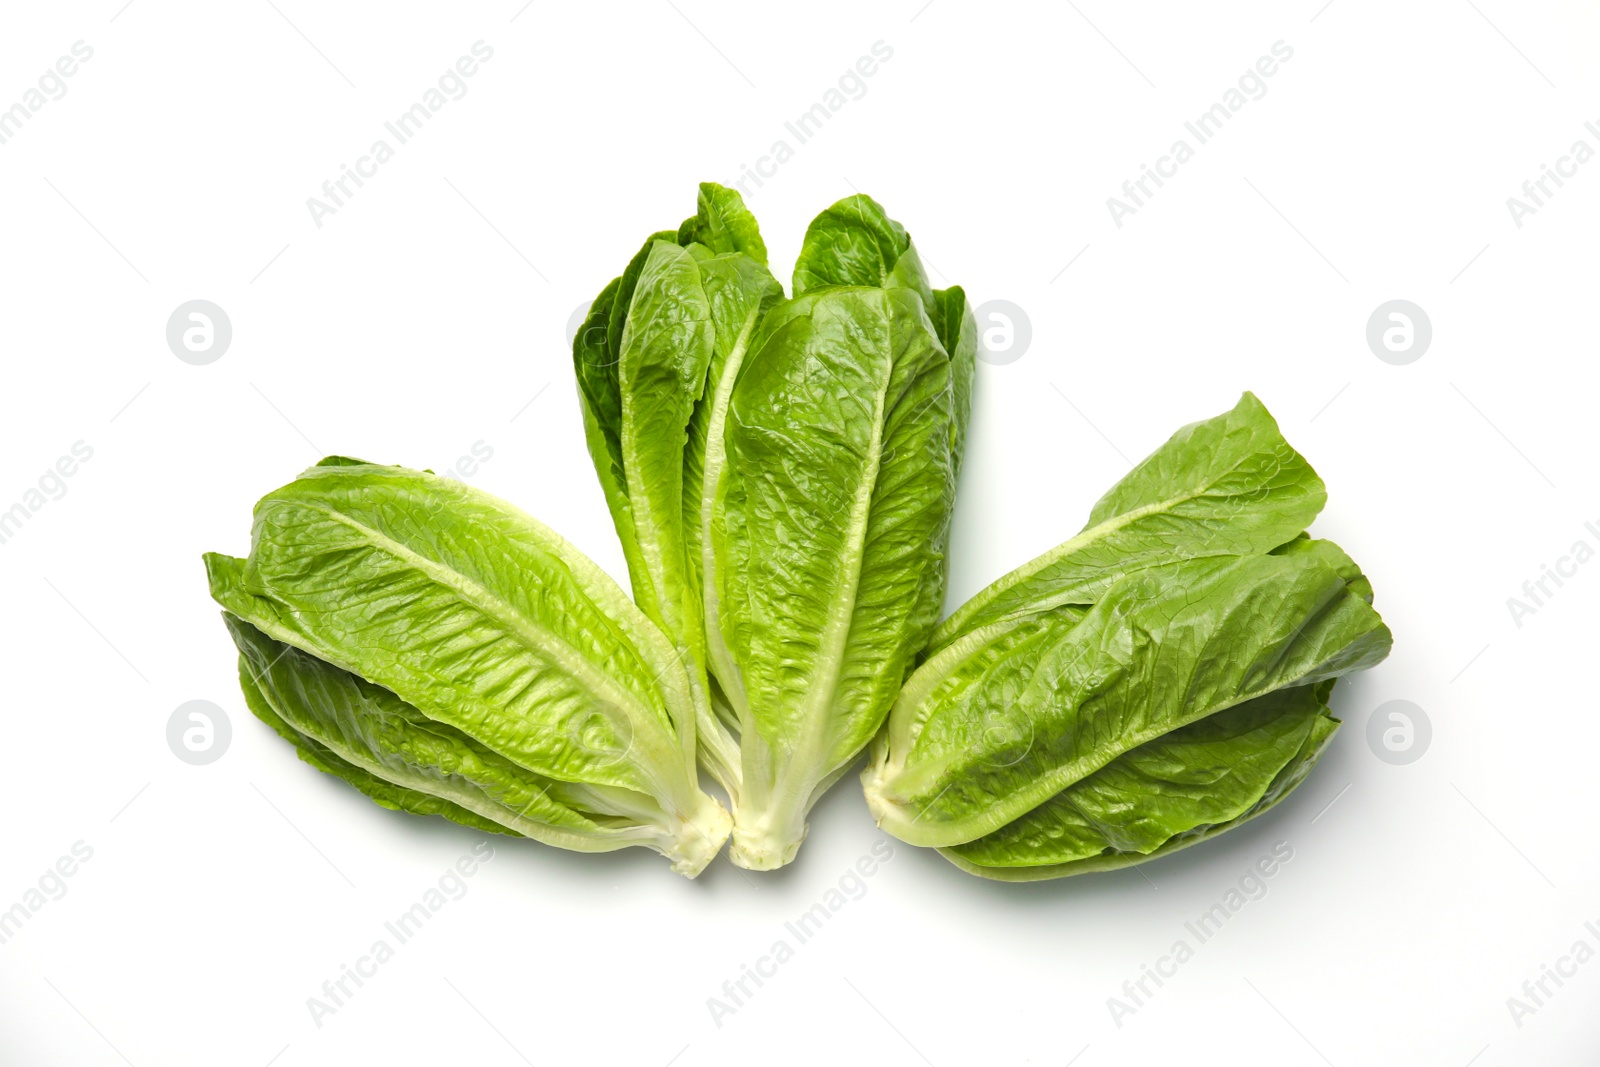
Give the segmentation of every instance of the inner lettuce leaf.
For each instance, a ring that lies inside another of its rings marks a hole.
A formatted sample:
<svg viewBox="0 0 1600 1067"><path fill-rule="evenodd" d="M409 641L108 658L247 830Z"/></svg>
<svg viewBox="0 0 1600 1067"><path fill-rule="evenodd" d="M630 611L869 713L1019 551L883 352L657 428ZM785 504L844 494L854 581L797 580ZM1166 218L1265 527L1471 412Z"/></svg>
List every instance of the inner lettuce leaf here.
<svg viewBox="0 0 1600 1067"><path fill-rule="evenodd" d="M329 770L364 789L373 779L387 786L379 800L401 800L404 810L431 813L581 851L604 851L637 844L672 846L660 829L634 817L651 802L646 796L561 782L530 772L482 745L467 734L430 719L389 691L272 638L235 616L224 617L241 657L241 674L253 710L285 737L337 768Z"/></svg>
<svg viewBox="0 0 1600 1067"><path fill-rule="evenodd" d="M687 670L694 695L701 760L736 803L739 796L738 746L727 716L713 711L720 698L707 675L707 633L703 579L706 564L705 530L709 526L726 402L762 313L781 297L781 289L766 267L766 250L754 219L736 192L708 182L701 186L696 213L675 230L652 234L624 271L594 301L587 321L574 339L573 356L589 448L628 563L635 602L672 639Z"/></svg>
<svg viewBox="0 0 1600 1067"><path fill-rule="evenodd" d="M953 369L919 295L909 289L826 285L777 307L763 320L761 342L734 389L726 430L727 454L713 532L720 627L730 661L717 677L741 709L743 788L731 854L736 863L760 870L789 862L805 833L807 811L876 733L918 650L931 634L941 606L957 464L951 446L955 412Z"/></svg>

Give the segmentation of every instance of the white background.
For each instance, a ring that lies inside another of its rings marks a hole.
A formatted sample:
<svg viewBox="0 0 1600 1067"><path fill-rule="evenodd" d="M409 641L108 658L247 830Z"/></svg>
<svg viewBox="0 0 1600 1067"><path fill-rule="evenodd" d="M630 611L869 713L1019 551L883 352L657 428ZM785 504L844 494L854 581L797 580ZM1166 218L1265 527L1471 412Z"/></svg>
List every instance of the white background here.
<svg viewBox="0 0 1600 1067"><path fill-rule="evenodd" d="M730 2L384 4L97 2L7 7L0 19L0 108L16 102L79 39L94 55L0 150L4 374L0 511L17 502L80 439L94 454L0 551L6 690L0 909L15 904L78 840L94 854L0 951L0 1060L5 1064L670 1063L1490 1065L1595 1063L1600 961L1587 962L1518 1027L1506 1002L1600 925L1594 665L1600 562L1589 563L1517 627L1505 603L1597 524L1594 313L1600 162L1590 163L1517 228L1505 203L1600 119L1594 9L1575 3L1319 1L1214 5L807 4L803 15ZM1254 389L1327 481L1331 501L1317 527L1362 562L1397 639L1391 659L1336 694L1346 726L1307 785L1272 814L1205 846L1137 870L1034 885L987 884L906 845L720 1029L706 1006L879 841L852 775L819 806L797 864L762 876L718 863L692 884L641 849L597 858L507 840L455 900L319 1028L305 1005L480 838L462 827L387 812L303 764L242 705L230 643L204 588L201 551L245 552L251 503L326 452L442 470L481 442L494 452L470 480L538 514L623 579L623 563L583 443L564 335L569 316L621 268L646 234L690 214L697 180L731 181L782 137L796 152L750 199L784 280L809 217L857 188L876 196L914 235L939 283L1025 308L1034 339L1016 363L982 366L953 547L952 604L1078 529L1097 495L1181 424L1220 412ZM1280 39L1294 56L1143 208L1116 227L1105 204ZM305 204L480 39L494 57L320 229ZM1372 309L1395 297L1418 302L1433 320L1433 345L1410 366L1381 363L1363 336ZM172 309L200 297L226 309L235 337L211 366L180 363L163 337ZM189 767L167 749L167 717L191 698L225 708L234 740L216 764ZM1432 746L1409 766L1380 762L1363 736L1374 707L1413 700L1432 721ZM894 53L812 141L798 146L785 127L879 40ZM1280 841L1294 856L1212 941L1198 947L1185 929ZM1182 937L1196 953L1118 1027L1106 1002Z"/></svg>

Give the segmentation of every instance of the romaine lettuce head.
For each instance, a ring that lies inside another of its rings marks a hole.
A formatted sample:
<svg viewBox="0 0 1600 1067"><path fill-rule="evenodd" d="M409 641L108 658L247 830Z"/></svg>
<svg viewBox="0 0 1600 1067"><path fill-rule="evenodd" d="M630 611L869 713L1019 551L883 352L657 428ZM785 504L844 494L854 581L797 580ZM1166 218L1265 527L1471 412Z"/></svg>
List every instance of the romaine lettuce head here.
<svg viewBox="0 0 1600 1067"><path fill-rule="evenodd" d="M309 762L345 779L387 806L441 815L481 828L487 824L565 848L598 852L639 844L659 851L691 878L713 858L729 831L729 814L698 788L695 763L695 705L690 681L674 646L599 568L554 532L511 506L460 482L406 469L333 458L258 502L249 557L205 556L210 585L241 653L241 680L251 709L295 745Z"/></svg>
<svg viewBox="0 0 1600 1067"><path fill-rule="evenodd" d="M636 602L676 642L697 701L700 760L729 796L737 825L734 862L761 869L788 863L805 834L805 813L874 734L936 619L944 588L950 515L975 369L976 332L961 289L932 290L908 234L867 196L841 200L810 224L795 271L795 298L786 302L765 264L765 248L752 216L732 190L703 184L696 214L675 230L656 233L595 302L573 349L590 450L627 557Z"/></svg>
<svg viewBox="0 0 1600 1067"><path fill-rule="evenodd" d="M1231 828L1271 808L1302 781L1338 725L1326 705L1333 678L1374 665L1387 655L1392 637L1371 605L1371 585L1342 549L1303 533L1326 499L1322 481L1282 437L1263 405L1248 393L1230 413L1183 428L1100 500L1083 532L990 585L938 627L928 656L902 688L863 778L868 804L882 827L909 843L937 847L963 870L1004 881L1050 878L1142 862Z"/></svg>

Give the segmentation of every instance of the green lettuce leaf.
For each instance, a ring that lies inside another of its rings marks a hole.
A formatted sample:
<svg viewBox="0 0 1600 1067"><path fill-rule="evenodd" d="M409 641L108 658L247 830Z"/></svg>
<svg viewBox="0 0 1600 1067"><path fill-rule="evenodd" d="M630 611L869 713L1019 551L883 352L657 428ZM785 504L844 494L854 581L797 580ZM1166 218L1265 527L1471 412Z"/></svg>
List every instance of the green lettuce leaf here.
<svg viewBox="0 0 1600 1067"><path fill-rule="evenodd" d="M936 303L924 267L908 233L871 197L859 194L841 200L817 216L807 228L793 274L793 292L796 298L815 289L832 286L853 286L883 288L908 288L916 292L930 312Z"/></svg>
<svg viewBox="0 0 1600 1067"><path fill-rule="evenodd" d="M1229 829L1270 809L1302 780L1339 725L1324 703L1329 682L1277 690L1173 731L1129 751L1012 822L972 842L940 850L965 871L1000 880L1039 880L1114 868L1172 852Z"/></svg>
<svg viewBox="0 0 1600 1067"><path fill-rule="evenodd" d="M254 678L262 665L241 652L239 663L239 680L247 706L255 716L294 746L300 759L319 770L342 779L385 808L421 815L437 815L477 830L518 836L515 831L435 795L397 785L342 758L321 742L297 730L275 710ZM225 613L224 617L237 643L241 640L239 629L249 625ZM243 640L270 642L270 638L249 627Z"/></svg>
<svg viewBox="0 0 1600 1067"><path fill-rule="evenodd" d="M725 431L727 455L713 532L720 627L732 668L717 677L741 710L743 784L732 855L736 863L760 869L788 863L805 833L805 814L878 729L916 653L932 630L942 603L946 543L955 485L952 369L918 295L904 288L825 287L769 311L757 350L734 388Z"/></svg>
<svg viewBox="0 0 1600 1067"><path fill-rule="evenodd" d="M1134 748L1216 713L1285 687L1306 685L1373 665L1386 655L1392 639L1378 615L1317 552L1183 559L1122 577L1075 622L1040 623L1036 635L993 659L980 658L971 669L980 675L949 699L915 701L926 689L908 685L865 781L869 805L882 826L911 844L957 846L996 831Z"/></svg>
<svg viewBox="0 0 1600 1067"><path fill-rule="evenodd" d="M701 183L698 192L696 213L681 224L676 236L677 243L682 246L701 245L714 254L741 253L762 267L767 266L767 251L756 220L736 191L714 183Z"/></svg>
<svg viewBox="0 0 1600 1067"><path fill-rule="evenodd" d="M422 811L424 798L442 806L436 811L460 822L463 810L473 818L469 825L492 825L503 833L516 833L578 851L606 851L634 844L671 844L657 828L632 818L649 800L622 791L583 787L537 775L490 750L465 733L430 719L389 691L291 646L277 642L241 619L224 616L240 654L245 688L277 721L261 716L305 751L309 746L340 775L372 795L371 781L388 786L380 800L403 800L403 810ZM365 776L356 782L345 768Z"/></svg>
<svg viewBox="0 0 1600 1067"><path fill-rule="evenodd" d="M1090 605L1114 582L1141 569L1175 560L1267 552L1302 533L1326 502L1325 486L1302 456L1287 443L1262 402L1247 392L1230 413L1186 426L1131 471L1095 505L1081 533L1008 574L973 597L939 626L930 643L930 656L975 631L1067 605Z"/></svg>
<svg viewBox="0 0 1600 1067"><path fill-rule="evenodd" d="M736 192L707 182L701 186L697 213L673 232L656 233L593 304L585 327L574 340L574 360L589 447L627 560L636 604L672 639L688 672L696 706L701 761L737 802L739 793L738 748L726 715L715 715L708 670L705 575L709 550L704 541L711 518L727 401L763 311L782 295L765 264L766 251L754 219Z"/></svg>
<svg viewBox="0 0 1600 1067"><path fill-rule="evenodd" d="M814 219L808 228L794 272L793 283L795 297L825 286L852 286L911 289L920 296L941 345L951 359L954 398L951 442L959 469L971 407L971 395L976 373L977 333L972 310L961 287L932 290L923 264L905 227L888 216L883 207L869 196L858 194L839 201Z"/></svg>
<svg viewBox="0 0 1600 1067"><path fill-rule="evenodd" d="M973 311L961 286L934 291L930 315L941 343L951 358L954 394L952 436L951 445L959 468L964 452L965 436L971 413L973 388L975 383L978 341Z"/></svg>

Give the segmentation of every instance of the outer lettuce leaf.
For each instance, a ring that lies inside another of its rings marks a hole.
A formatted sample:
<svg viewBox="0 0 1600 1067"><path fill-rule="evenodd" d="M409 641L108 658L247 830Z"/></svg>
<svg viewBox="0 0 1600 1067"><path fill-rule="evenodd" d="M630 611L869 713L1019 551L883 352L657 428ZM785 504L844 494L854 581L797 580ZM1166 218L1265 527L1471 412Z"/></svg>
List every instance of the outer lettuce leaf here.
<svg viewBox="0 0 1600 1067"><path fill-rule="evenodd" d="M213 595L226 610L272 638L388 691L428 719L453 729L529 773L615 798L636 798L681 870L697 870L714 855L728 816L697 787L694 765L695 707L690 682L674 648L593 563L553 532L515 509L458 482L400 468L348 464L313 468L258 503L250 558L206 557Z"/></svg>
<svg viewBox="0 0 1600 1067"><path fill-rule="evenodd" d="M954 393L954 417L952 429L952 448L959 468L964 452L966 430L970 419L973 386L975 382L978 340L972 309L961 286L953 286L943 290L935 290L930 315L941 343L951 358Z"/></svg>
<svg viewBox="0 0 1600 1067"><path fill-rule="evenodd" d="M886 288L908 287L918 294L925 308L932 309L935 302L923 264L908 234L873 198L860 194L841 200L815 218L807 229L794 271L793 287L796 298L818 288L833 286L853 286Z"/></svg>
<svg viewBox="0 0 1600 1067"><path fill-rule="evenodd" d="M1301 781L1339 725L1325 706L1327 683L1283 689L1246 702L1138 746L1007 825L972 842L941 851L968 872L1008 881L1059 877L1133 863L1195 843L1267 810Z"/></svg>
<svg viewBox="0 0 1600 1067"><path fill-rule="evenodd" d="M481 831L520 836L508 828L434 795L397 785L343 759L321 742L296 730L273 708L255 681L256 666L241 653L239 665L240 684L247 705L253 714L295 747L301 760L322 771L344 780L385 808L422 815L437 815ZM233 628L249 625L223 613L225 618L238 641L238 631ZM249 628L265 642L271 639Z"/></svg>
<svg viewBox="0 0 1600 1067"><path fill-rule="evenodd" d="M1387 654L1392 638L1374 610L1314 551L1277 555L1190 558L1128 575L1117 582L1073 624L1041 625L1039 636L971 669L981 675L949 700L912 702L924 690L912 684L897 705L887 737L865 777L868 803L882 826L913 845L957 846L994 832L1143 743L1283 687L1305 685L1373 665Z"/></svg>
<svg viewBox="0 0 1600 1067"><path fill-rule="evenodd" d="M1323 483L1306 461L1285 441L1271 415L1254 395L1246 392L1232 412L1182 428L1124 478L1095 505L1083 532L1003 577L972 598L939 626L929 646L930 656L974 631L1066 605L1088 605L1121 577L1171 560L1264 553L1295 538L1319 513L1327 498Z"/></svg>
<svg viewBox="0 0 1600 1067"><path fill-rule="evenodd" d="M762 322L762 340L734 389L726 427L726 457L714 533L720 627L736 676L718 676L723 688L739 691L744 786L732 854L735 862L760 869L788 863L803 836L808 809L875 733L940 609L956 470L951 445L954 399L950 358L939 343L920 297L905 288L828 287L779 306Z"/></svg>
<svg viewBox="0 0 1600 1067"><path fill-rule="evenodd" d="M1373 592L1352 561L1328 541L1309 541L1302 531L1325 503L1325 488L1307 462L1289 445L1260 401L1247 392L1231 412L1182 428L1102 497L1081 533L993 583L961 607L936 629L923 664L907 683L899 704L909 708L948 700L976 680L975 665L1043 628L1061 630L1075 625L1113 582L1141 570L1186 558L1225 558L1239 554L1312 551L1337 571L1362 583L1357 591L1370 605ZM898 752L908 747L912 716L891 716L888 743Z"/></svg>
<svg viewBox="0 0 1600 1067"><path fill-rule="evenodd" d="M952 360L952 379L955 396L952 443L959 469L971 407L971 394L976 372L977 334L971 308L960 286L932 291L921 260L908 233L873 198L860 194L841 200L815 218L809 226L795 268L793 282L795 297L824 286L844 285L887 288L909 288L921 297L940 343Z"/></svg>
<svg viewBox="0 0 1600 1067"><path fill-rule="evenodd" d="M1342 577L1352 592L1369 605L1373 603L1374 593L1370 582L1350 556L1334 542L1323 539L1311 539L1307 533L1303 534L1273 550L1274 555L1309 555L1322 561Z"/></svg>
<svg viewBox="0 0 1600 1067"><path fill-rule="evenodd" d="M651 244L629 308L619 364L621 410L620 443L633 523L645 572L634 576L635 599L639 607L670 635L684 634L691 648L700 627L693 617L698 611L698 598L685 582L688 563L683 536L683 441L711 361L714 340L710 309L695 257L678 245L656 240Z"/></svg>
<svg viewBox="0 0 1600 1067"><path fill-rule="evenodd" d="M587 443L632 576L647 576L633 522L622 443L622 395L620 381L622 338L633 293L653 243L674 238L672 231L652 234L618 279L613 279L592 302L588 316L573 342L574 366Z"/></svg>
<svg viewBox="0 0 1600 1067"><path fill-rule="evenodd" d="M247 693L277 720L261 716L305 751L309 746L338 773L373 795L372 781L388 787L377 799L400 800L404 810L438 813L474 825L489 825L504 833L517 833L579 851L605 851L636 844L672 845L659 828L631 817L651 803L648 797L612 790L586 789L537 775L490 750L466 734L431 719L390 692L293 647L274 640L241 619L224 616L241 656L241 676ZM357 781L345 769L364 776ZM424 800L438 807L430 812Z"/></svg>

